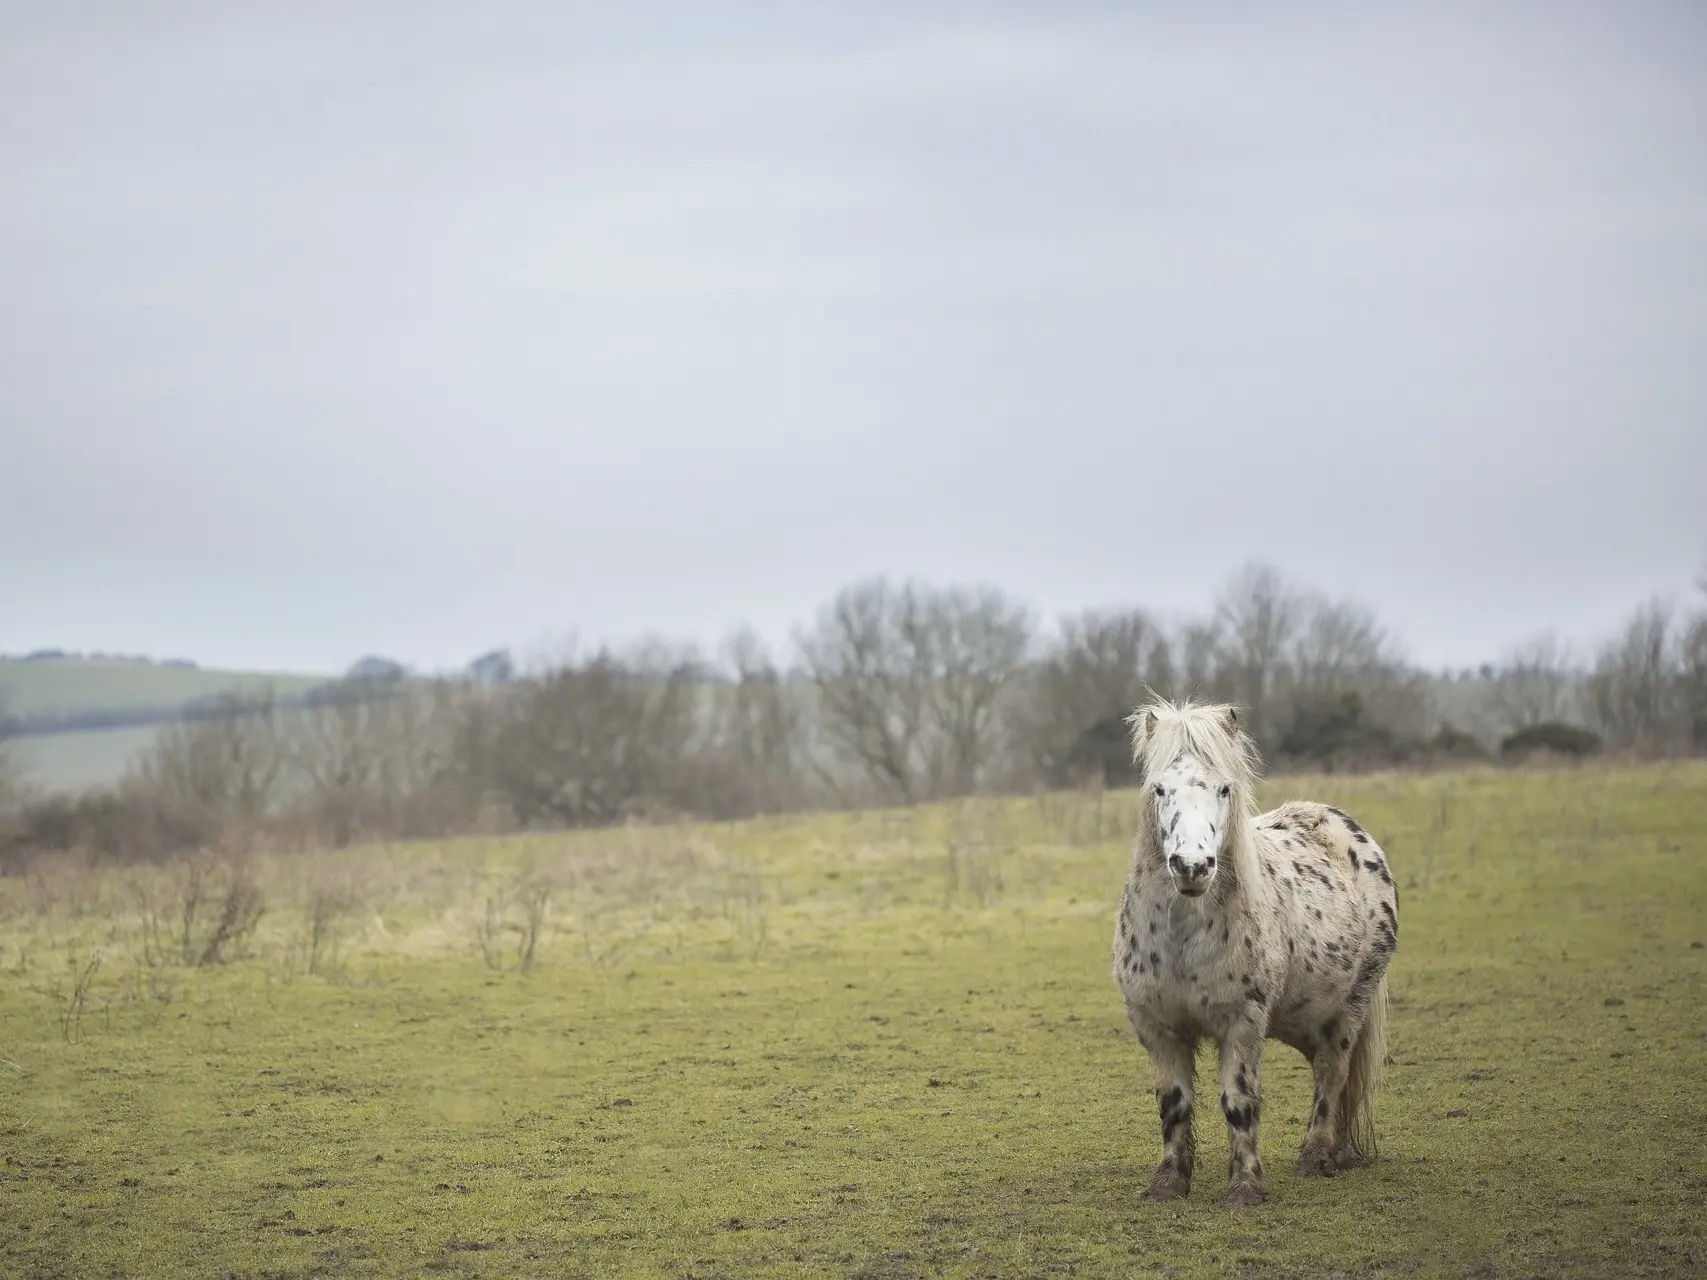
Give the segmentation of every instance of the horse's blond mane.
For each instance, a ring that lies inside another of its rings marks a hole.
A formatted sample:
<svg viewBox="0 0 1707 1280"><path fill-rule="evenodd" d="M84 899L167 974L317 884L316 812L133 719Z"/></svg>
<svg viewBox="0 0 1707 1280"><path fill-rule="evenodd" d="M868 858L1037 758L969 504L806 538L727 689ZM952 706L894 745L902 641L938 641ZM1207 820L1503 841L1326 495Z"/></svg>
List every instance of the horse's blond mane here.
<svg viewBox="0 0 1707 1280"><path fill-rule="evenodd" d="M1175 703L1154 697L1127 718L1132 730L1133 760L1138 765L1146 792L1154 777L1183 755L1191 754L1210 772L1232 785L1231 805L1232 821L1225 850L1240 892L1253 903L1266 899L1267 889L1256 851L1253 820L1257 811L1255 791L1261 775L1255 744L1237 725L1235 708L1224 704ZM1140 845L1142 853L1159 857L1160 844L1155 825L1155 805L1146 803L1140 805Z"/></svg>

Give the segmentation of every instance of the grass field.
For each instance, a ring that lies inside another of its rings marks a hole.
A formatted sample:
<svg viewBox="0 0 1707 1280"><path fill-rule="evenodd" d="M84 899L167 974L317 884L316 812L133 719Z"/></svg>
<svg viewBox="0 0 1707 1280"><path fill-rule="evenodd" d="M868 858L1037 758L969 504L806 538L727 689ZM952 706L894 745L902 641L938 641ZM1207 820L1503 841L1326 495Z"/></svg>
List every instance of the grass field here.
<svg viewBox="0 0 1707 1280"><path fill-rule="evenodd" d="M1133 797L1066 797L714 826L406 846L254 861L250 870L269 908L232 963L195 967L223 903L245 904L241 868L207 867L187 940L181 924L193 877L186 867L126 876L59 868L0 883L0 1273L15 1276L1111 1275L1700 1275L1707 1256L1707 767L1289 781L1269 788L1342 803L1386 845L1403 890L1388 1083L1378 1103L1381 1162L1331 1182L1292 1173L1310 1091L1302 1060L1270 1044L1262 1138L1271 1202L1237 1214L1218 1207L1227 1145L1219 1122L1200 1126L1200 1178L1190 1200L1162 1207L1138 1203L1159 1146L1151 1081L1106 970Z"/></svg>

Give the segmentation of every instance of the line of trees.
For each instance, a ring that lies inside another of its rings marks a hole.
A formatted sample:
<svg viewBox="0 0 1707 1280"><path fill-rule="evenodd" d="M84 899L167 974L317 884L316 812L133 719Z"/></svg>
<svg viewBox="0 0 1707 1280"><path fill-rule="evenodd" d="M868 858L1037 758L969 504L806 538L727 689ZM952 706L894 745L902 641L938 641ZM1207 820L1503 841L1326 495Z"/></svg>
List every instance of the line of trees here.
<svg viewBox="0 0 1707 1280"><path fill-rule="evenodd" d="M1707 610L1648 603L1586 661L1544 635L1479 671L1445 675L1417 671L1370 610L1293 584L1271 567L1253 564L1226 581L1210 614L1171 624L1141 609L1083 612L1046 631L1032 611L992 587L937 587L875 579L847 586L795 635L786 663L748 631L735 635L715 658L656 643L623 653L606 650L519 675L505 653L486 654L459 680L349 680L306 704L228 700L219 711L166 727L120 786L81 797L14 802L0 851L80 846L121 859L207 844L235 828L321 844L496 829L593 825L678 815L724 818L804 807L913 802L968 794L1131 782L1124 716L1149 692L1235 701L1272 768L1344 769L1484 759L1536 749L1578 755L1604 748L1647 755L1707 752Z"/></svg>

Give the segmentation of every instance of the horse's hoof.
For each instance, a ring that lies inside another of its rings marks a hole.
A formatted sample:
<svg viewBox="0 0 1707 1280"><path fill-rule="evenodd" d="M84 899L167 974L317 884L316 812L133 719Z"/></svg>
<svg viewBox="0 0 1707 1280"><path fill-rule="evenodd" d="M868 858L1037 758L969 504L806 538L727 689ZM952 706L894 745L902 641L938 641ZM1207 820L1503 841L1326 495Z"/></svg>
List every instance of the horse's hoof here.
<svg viewBox="0 0 1707 1280"><path fill-rule="evenodd" d="M1334 1177L1339 1170L1333 1154L1319 1148L1305 1148L1299 1157L1298 1174L1302 1177Z"/></svg>
<svg viewBox="0 0 1707 1280"><path fill-rule="evenodd" d="M1165 1203L1187 1195L1190 1189L1190 1182L1171 1171L1159 1172L1142 1196L1143 1203Z"/></svg>
<svg viewBox="0 0 1707 1280"><path fill-rule="evenodd" d="M1262 1204L1267 1198L1260 1185L1248 1182L1235 1184L1230 1187L1223 1202L1224 1206L1229 1209L1240 1209Z"/></svg>

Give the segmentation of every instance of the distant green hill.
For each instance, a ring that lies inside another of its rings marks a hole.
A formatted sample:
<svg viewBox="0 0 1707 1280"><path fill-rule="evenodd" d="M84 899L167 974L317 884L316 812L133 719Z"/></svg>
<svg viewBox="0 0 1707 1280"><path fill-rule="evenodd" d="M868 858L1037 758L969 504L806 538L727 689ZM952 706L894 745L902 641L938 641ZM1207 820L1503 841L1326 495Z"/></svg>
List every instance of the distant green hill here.
<svg viewBox="0 0 1707 1280"><path fill-rule="evenodd" d="M193 702L227 693L260 693L269 688L281 698L301 694L334 678L329 676L228 671L126 661L71 658L16 659L0 657L0 709L16 720L31 724L101 712L157 711L168 717Z"/></svg>
<svg viewBox="0 0 1707 1280"><path fill-rule="evenodd" d="M76 793L92 787L110 786L120 781L140 753L155 741L160 725L34 735L13 740L5 748L18 777L29 787L57 793Z"/></svg>
<svg viewBox="0 0 1707 1280"><path fill-rule="evenodd" d="M325 685L334 677L208 669L116 659L53 657L49 658L0 658L0 712L21 734L11 743L10 758L28 783L51 790L70 790L117 781L136 752L150 743L159 727L193 706L226 694L258 695L268 691L285 701Z"/></svg>

